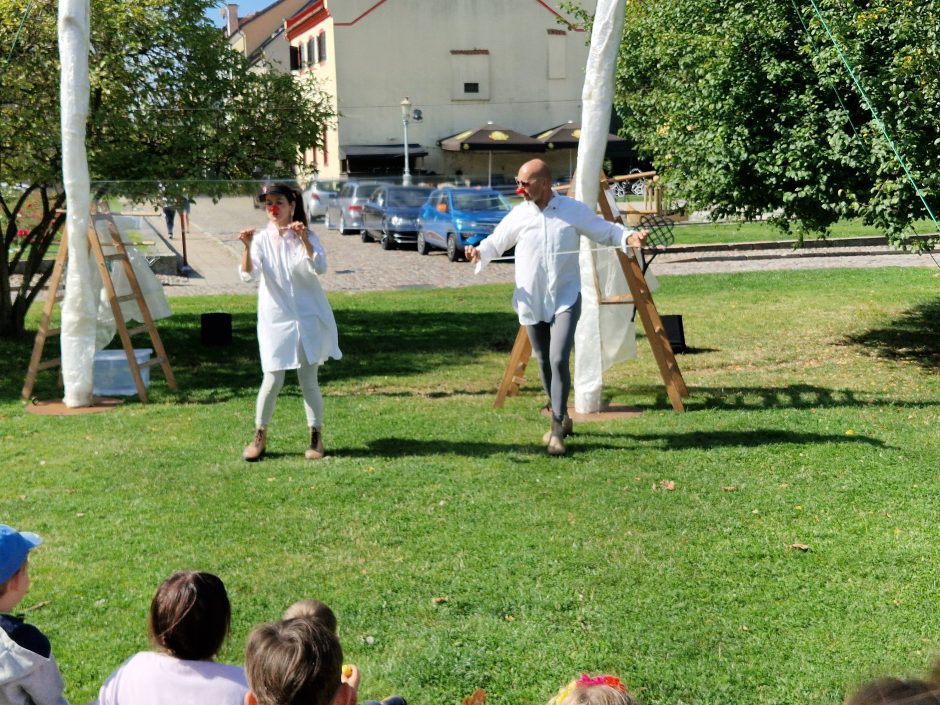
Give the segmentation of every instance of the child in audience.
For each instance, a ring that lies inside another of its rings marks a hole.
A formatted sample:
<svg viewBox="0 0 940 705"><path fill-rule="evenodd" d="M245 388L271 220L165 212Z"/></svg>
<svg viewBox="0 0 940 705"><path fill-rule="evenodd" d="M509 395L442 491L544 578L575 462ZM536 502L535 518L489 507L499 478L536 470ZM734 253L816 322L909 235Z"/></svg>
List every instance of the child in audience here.
<svg viewBox="0 0 940 705"><path fill-rule="evenodd" d="M249 636L246 644L245 667L249 688L244 705L355 705L359 681L358 670L349 677L342 675L342 650L336 634L323 624L315 620L302 616L256 627Z"/></svg>
<svg viewBox="0 0 940 705"><path fill-rule="evenodd" d="M240 667L218 663L213 660L228 634L231 614L229 600L222 580L208 572L175 572L160 585L151 603L149 623L150 638L160 652L140 652L125 661L102 685L97 703L103 705L243 705L247 689L244 672Z"/></svg>
<svg viewBox="0 0 940 705"><path fill-rule="evenodd" d="M549 701L548 705L637 705L636 701L625 685L617 677L608 675L592 676L582 672L580 679L573 680L559 690L557 694Z"/></svg>
<svg viewBox="0 0 940 705"><path fill-rule="evenodd" d="M20 603L29 589L28 552L42 543L42 539L34 533L18 531L9 526L0 524L0 703L7 705L69 705L63 696L64 684L55 660L52 655L49 641L40 630L9 613Z"/></svg>

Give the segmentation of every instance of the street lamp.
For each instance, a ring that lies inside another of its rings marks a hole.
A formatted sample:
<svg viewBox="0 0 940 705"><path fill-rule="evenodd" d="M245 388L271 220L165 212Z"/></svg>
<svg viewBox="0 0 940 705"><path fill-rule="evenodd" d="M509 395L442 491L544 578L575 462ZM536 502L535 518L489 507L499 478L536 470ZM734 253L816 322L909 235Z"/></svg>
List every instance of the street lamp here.
<svg viewBox="0 0 940 705"><path fill-rule="evenodd" d="M408 129L409 122L411 115L412 104L407 96L400 103L404 136L404 169L402 179L402 185L411 185L411 178L409 160L409 152Z"/></svg>

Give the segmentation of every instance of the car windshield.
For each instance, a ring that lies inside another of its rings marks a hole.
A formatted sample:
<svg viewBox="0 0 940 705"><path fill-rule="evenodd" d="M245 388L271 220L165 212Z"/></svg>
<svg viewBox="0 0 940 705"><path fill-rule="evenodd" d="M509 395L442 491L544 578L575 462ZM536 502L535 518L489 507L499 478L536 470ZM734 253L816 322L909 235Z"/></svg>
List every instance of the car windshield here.
<svg viewBox="0 0 940 705"><path fill-rule="evenodd" d="M327 182L316 182L314 186L314 190L322 191L325 192L338 193L344 182L326 181Z"/></svg>
<svg viewBox="0 0 940 705"><path fill-rule="evenodd" d="M498 194L494 193L471 193L453 193L453 200L455 209L460 210L488 211L501 212L509 211L510 207L507 201Z"/></svg>
<svg viewBox="0 0 940 705"><path fill-rule="evenodd" d="M415 188L413 189L397 189L388 191L388 205L395 207L420 207L427 199L430 193L430 189Z"/></svg>

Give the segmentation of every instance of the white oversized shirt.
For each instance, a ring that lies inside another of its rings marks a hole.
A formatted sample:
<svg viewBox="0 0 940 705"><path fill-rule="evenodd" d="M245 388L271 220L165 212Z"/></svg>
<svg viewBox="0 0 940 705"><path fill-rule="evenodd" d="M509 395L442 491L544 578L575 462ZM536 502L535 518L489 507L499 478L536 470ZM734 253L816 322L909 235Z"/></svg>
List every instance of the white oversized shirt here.
<svg viewBox="0 0 940 705"><path fill-rule="evenodd" d="M339 348L336 321L318 277L327 271L326 254L317 236L308 229L305 234L313 248L313 256L309 258L297 234L289 230L280 235L275 223L269 223L266 228L257 232L252 241L249 254L252 266L252 273L239 272L243 281L250 281L260 274L261 279L258 292L258 320L257 327L262 370L268 372L300 368L300 348L311 364L321 364L330 358L340 359L342 355Z"/></svg>
<svg viewBox="0 0 940 705"><path fill-rule="evenodd" d="M625 226L605 220L582 202L564 196L554 195L542 211L533 201L524 201L513 208L477 249L483 266L515 245L515 289L512 304L522 325L552 321L555 315L573 306L580 292L579 235L583 235L601 245L621 245L634 230Z"/></svg>
<svg viewBox="0 0 940 705"><path fill-rule="evenodd" d="M241 667L209 661L182 660L164 654L149 652L140 652L130 658L108 677L100 689L98 699L93 705L243 705L248 683Z"/></svg>

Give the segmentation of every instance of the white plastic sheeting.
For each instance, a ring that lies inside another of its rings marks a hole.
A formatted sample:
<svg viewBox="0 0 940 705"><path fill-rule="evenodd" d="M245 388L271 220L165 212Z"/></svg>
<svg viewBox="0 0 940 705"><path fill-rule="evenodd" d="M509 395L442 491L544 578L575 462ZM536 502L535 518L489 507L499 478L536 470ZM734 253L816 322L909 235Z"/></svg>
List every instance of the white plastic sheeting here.
<svg viewBox="0 0 940 705"><path fill-rule="evenodd" d="M93 284L93 263L89 254L87 234L91 197L85 145L86 124L89 101L89 80L88 67L90 10L89 0L59 0L58 37L61 67L60 85L61 129L63 156L63 180L67 201L68 263L66 274L66 293L62 308L61 360L65 393L63 401L67 407L91 406L93 396L93 370L98 302Z"/></svg>
<svg viewBox="0 0 940 705"><path fill-rule="evenodd" d="M632 307L626 305L600 306L598 294L602 297L628 293L628 288L615 253L611 251L592 252L593 243L582 237L579 259L582 284L582 311L575 337L575 410L580 413L593 413L600 410L602 402L603 372L613 364L636 355L635 328L631 322ZM582 98L581 137L578 148L575 198L593 207L597 204L599 192L599 176L607 143L614 90L614 75L625 15L625 0L597 0Z"/></svg>

